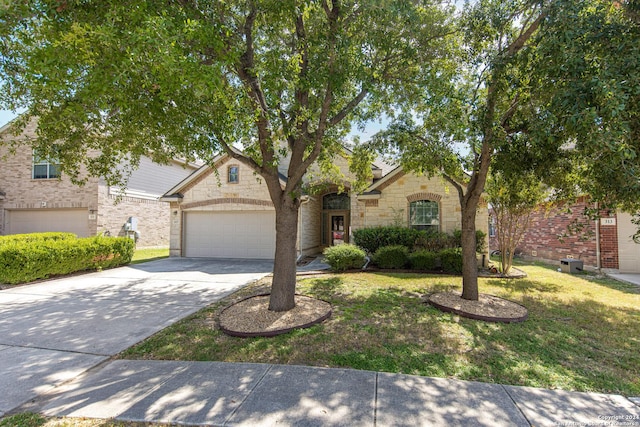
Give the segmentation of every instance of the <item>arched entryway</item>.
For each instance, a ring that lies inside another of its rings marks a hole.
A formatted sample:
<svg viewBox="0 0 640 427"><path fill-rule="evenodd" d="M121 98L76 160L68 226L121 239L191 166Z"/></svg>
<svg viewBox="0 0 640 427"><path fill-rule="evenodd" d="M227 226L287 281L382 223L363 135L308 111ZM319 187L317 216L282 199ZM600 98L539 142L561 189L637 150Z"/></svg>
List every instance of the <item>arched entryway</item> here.
<svg viewBox="0 0 640 427"><path fill-rule="evenodd" d="M321 241L323 246L332 246L350 242L349 241L350 211L351 200L349 195L345 193L330 193L322 196L322 208L321 229L322 237Z"/></svg>

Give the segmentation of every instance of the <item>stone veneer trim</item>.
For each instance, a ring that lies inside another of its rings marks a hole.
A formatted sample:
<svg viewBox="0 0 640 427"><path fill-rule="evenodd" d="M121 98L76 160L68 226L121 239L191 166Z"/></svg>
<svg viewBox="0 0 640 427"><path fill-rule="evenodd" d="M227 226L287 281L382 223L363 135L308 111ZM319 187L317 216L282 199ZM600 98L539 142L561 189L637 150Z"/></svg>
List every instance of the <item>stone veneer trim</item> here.
<svg viewBox="0 0 640 427"><path fill-rule="evenodd" d="M407 197L408 202L413 202L421 200L429 200L433 201L440 202L442 198L442 195L434 194L436 193L426 192L421 192L419 193L415 193L408 196Z"/></svg>
<svg viewBox="0 0 640 427"><path fill-rule="evenodd" d="M230 155L226 154L215 163L214 163L213 167L208 167L208 169L195 179L183 188L181 190L182 194L190 190L209 176L216 170L225 162L230 159ZM207 167L206 165L202 167Z"/></svg>
<svg viewBox="0 0 640 427"><path fill-rule="evenodd" d="M375 187L375 189L381 191L385 188L394 183L401 178L407 174L404 170L399 170L395 175L391 177L387 180L379 185Z"/></svg>
<svg viewBox="0 0 640 427"><path fill-rule="evenodd" d="M273 203L271 201L255 199L243 198L218 198L216 199L210 199L196 202L184 203L181 206L182 210L198 207L230 203L239 204L252 205L274 207Z"/></svg>

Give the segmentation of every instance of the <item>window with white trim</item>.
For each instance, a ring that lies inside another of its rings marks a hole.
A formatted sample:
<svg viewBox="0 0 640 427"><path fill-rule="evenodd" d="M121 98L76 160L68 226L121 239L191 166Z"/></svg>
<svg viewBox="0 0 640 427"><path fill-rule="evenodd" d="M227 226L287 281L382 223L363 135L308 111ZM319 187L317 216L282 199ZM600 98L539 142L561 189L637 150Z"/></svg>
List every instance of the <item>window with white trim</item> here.
<svg viewBox="0 0 640 427"><path fill-rule="evenodd" d="M434 232L438 232L440 219L438 202L427 200L419 200L410 203L409 210L409 220L412 228Z"/></svg>
<svg viewBox="0 0 640 427"><path fill-rule="evenodd" d="M236 165L232 165L228 167L228 183L239 183L239 166Z"/></svg>
<svg viewBox="0 0 640 427"><path fill-rule="evenodd" d="M60 161L56 158L48 157L41 155L34 149L33 155L32 176L33 179L50 179L59 178L61 174L60 169Z"/></svg>

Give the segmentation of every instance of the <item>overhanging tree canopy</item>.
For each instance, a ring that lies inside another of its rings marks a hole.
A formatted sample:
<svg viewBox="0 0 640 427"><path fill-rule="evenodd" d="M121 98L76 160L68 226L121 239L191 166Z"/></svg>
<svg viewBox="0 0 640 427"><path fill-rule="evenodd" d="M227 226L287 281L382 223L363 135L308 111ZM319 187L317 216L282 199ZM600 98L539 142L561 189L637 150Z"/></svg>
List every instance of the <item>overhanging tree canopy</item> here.
<svg viewBox="0 0 640 427"><path fill-rule="evenodd" d="M440 91L426 93L421 102L409 104L412 114L404 115L385 132L378 135L377 147L394 147L405 167L419 172L440 173L458 190L462 214L463 274L463 299L478 300L477 267L475 253L475 213L491 167L506 174L531 173L555 188L562 195L572 195L577 190L590 193L593 198L633 209L640 208L640 141L638 137L640 80L640 30L637 17L637 1L583 0L478 0L465 10L460 19L460 46L457 67L445 73ZM463 176L464 171L469 172L465 185L456 184L455 176ZM461 144L469 148L460 151Z"/></svg>
<svg viewBox="0 0 640 427"><path fill-rule="evenodd" d="M116 165L125 157L135 164L143 154L162 162L174 157L211 159L222 150L255 170L266 183L276 211L276 253L270 310L284 311L294 307L297 215L304 176L311 163L328 166L333 156L341 151L341 142L353 124L373 118L404 96L406 84L426 84L424 70L439 68L438 60L448 52L449 12L438 1L350 0L296 1L292 0L210 1L117 1L42 0L26 2L6 2L0 5L0 77L4 80L0 94L1 107L28 109L15 125L17 131L31 118L38 117L38 137L30 143L43 154L55 152L62 162L63 172L77 179L81 164L92 174L118 180ZM282 187L277 168L287 158L286 184ZM234 144L242 144L242 152L232 149Z"/></svg>

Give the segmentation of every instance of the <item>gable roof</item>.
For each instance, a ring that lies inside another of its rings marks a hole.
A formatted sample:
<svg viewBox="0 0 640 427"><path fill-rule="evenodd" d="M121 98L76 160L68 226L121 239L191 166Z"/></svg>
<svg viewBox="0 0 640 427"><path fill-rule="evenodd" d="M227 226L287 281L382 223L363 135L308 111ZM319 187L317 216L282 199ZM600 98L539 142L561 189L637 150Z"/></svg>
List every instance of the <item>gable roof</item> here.
<svg viewBox="0 0 640 427"><path fill-rule="evenodd" d="M184 193L203 180L212 173L216 169L232 157L227 153L223 153L213 159L213 167L208 164L203 165L182 181L177 184L163 195L160 200L165 201L178 201L182 199ZM281 184L285 186L287 179L286 174L291 156L289 156L281 161L278 166L278 171ZM371 166L374 171L374 179L376 179L375 170L382 176L384 170L389 168L388 164L384 163L381 159L377 159L377 164L372 162ZM351 154L351 150L345 147L344 150ZM382 163L383 167L377 166ZM240 151L232 147L232 149Z"/></svg>

